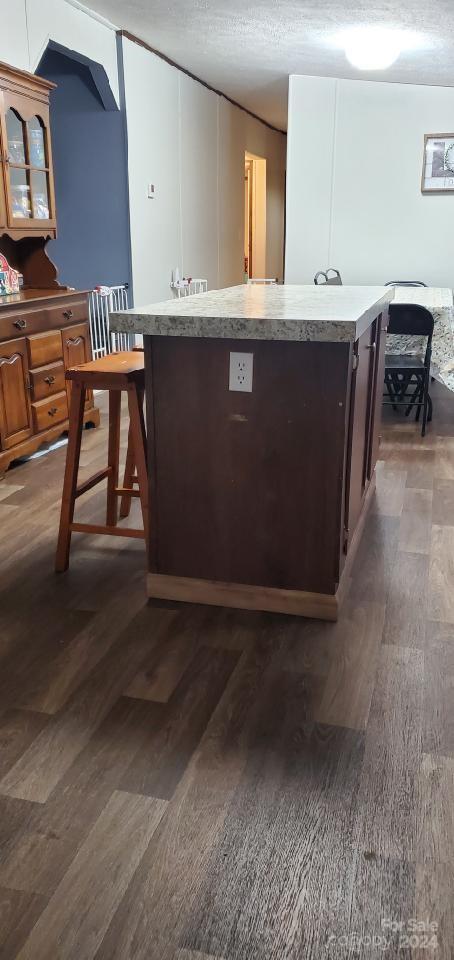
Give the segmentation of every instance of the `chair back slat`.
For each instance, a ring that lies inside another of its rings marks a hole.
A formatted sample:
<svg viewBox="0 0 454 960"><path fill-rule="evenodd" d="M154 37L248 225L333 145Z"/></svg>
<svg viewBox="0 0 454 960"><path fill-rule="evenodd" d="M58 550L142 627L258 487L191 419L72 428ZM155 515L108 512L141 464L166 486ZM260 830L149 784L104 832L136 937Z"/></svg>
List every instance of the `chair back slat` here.
<svg viewBox="0 0 454 960"><path fill-rule="evenodd" d="M315 275L314 280L314 285L342 285L342 281L341 276L339 271L333 268L329 268L325 271L320 271ZM333 274L333 276L329 276L329 274Z"/></svg>
<svg viewBox="0 0 454 960"><path fill-rule="evenodd" d="M431 312L421 305L417 304L400 304L390 303L389 314L388 334L395 335L402 335L421 336L431 338L433 333L434 323L434 319Z"/></svg>
<svg viewBox="0 0 454 960"><path fill-rule="evenodd" d="M415 287L424 287L428 286L423 282L421 281L390 281L385 284L385 286L394 286Z"/></svg>

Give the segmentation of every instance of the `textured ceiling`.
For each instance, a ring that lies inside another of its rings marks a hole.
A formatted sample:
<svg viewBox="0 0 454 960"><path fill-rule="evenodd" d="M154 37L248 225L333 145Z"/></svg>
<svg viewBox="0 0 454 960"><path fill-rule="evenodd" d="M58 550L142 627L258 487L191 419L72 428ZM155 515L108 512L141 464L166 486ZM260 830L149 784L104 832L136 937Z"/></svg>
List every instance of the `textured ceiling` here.
<svg viewBox="0 0 454 960"><path fill-rule="evenodd" d="M454 0L402 0L345 4L345 0L259 0L247 5L243 0L88 0L86 4L120 28L128 30L196 75L282 130L286 127L288 74L300 74L377 79L414 83L454 85ZM347 63L343 50L336 47L336 36L344 29L372 24L419 33L421 41L420 48L403 52L391 69L378 73L360 73Z"/></svg>

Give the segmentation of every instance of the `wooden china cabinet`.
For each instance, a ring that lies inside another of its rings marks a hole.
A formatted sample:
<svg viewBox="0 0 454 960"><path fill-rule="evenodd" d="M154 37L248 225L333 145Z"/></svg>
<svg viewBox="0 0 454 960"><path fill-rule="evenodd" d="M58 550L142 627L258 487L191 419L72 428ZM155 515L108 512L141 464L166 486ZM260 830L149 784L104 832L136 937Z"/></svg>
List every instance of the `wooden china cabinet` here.
<svg viewBox="0 0 454 960"><path fill-rule="evenodd" d="M69 366L89 360L91 356L87 293L75 291L58 283L56 269L46 253L46 242L56 236L56 217L49 116L49 95L55 84L0 63L0 250L11 266L23 275L24 285L20 293L0 296L0 480L12 461L35 450L45 441L52 440L68 428L69 385L65 380L65 371ZM94 405L93 397L88 397L84 422L97 426L99 422L99 411Z"/></svg>

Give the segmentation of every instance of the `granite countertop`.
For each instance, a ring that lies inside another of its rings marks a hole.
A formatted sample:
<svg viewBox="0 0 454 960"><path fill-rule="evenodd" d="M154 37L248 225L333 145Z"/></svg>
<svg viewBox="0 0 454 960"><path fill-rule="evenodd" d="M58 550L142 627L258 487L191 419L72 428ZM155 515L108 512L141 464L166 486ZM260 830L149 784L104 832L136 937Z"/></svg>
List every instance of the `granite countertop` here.
<svg viewBox="0 0 454 960"><path fill-rule="evenodd" d="M342 342L354 342L370 325L380 311L394 297L394 289L375 286L254 285L242 285L112 313L110 318L112 331L162 336L205 337L237 339Z"/></svg>

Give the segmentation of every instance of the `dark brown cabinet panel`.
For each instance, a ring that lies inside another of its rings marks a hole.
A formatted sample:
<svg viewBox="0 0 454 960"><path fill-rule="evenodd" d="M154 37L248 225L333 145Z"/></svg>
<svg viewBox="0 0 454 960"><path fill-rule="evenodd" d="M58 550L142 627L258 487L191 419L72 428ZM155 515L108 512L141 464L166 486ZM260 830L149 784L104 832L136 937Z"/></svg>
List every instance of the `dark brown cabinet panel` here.
<svg viewBox="0 0 454 960"><path fill-rule="evenodd" d="M375 379L373 393L373 402L370 433L370 449L368 465L368 480L372 478L378 458L380 439L381 417L385 361L386 343L386 339L388 320L388 311L385 311L377 320L376 352L375 371Z"/></svg>
<svg viewBox="0 0 454 960"><path fill-rule="evenodd" d="M374 323L355 344L354 352L350 409L349 441L347 459L346 514L345 513L346 548L350 542L360 517L369 476L372 414L374 400L373 389L375 374L376 332L376 323Z"/></svg>
<svg viewBox="0 0 454 960"><path fill-rule="evenodd" d="M29 394L28 367L26 343L24 338L4 344L0 344L0 436L2 449L8 449L25 440L32 434L32 421Z"/></svg>

